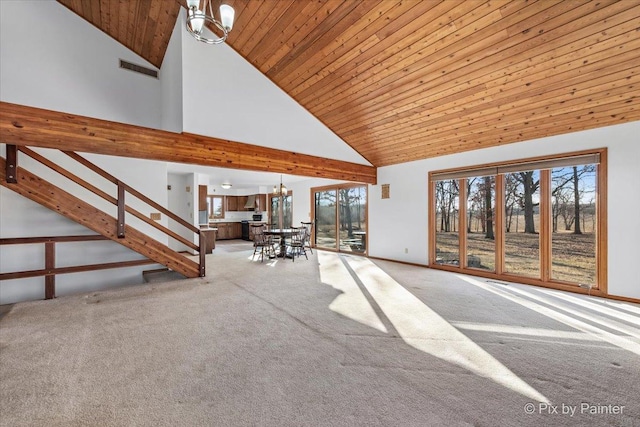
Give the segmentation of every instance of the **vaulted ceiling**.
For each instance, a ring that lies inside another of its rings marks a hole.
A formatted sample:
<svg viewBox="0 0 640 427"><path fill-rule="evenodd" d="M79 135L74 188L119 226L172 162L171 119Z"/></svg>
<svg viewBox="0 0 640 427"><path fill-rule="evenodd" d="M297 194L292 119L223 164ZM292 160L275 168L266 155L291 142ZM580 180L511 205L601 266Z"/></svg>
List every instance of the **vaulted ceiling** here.
<svg viewBox="0 0 640 427"><path fill-rule="evenodd" d="M227 43L374 165L382 166L616 124L640 119L640 5L637 1L525 0L442 0L223 0L234 7L237 17ZM62 0L58 1L155 65L160 67L180 7L186 5L178 0ZM222 0L212 0L215 11Z"/></svg>

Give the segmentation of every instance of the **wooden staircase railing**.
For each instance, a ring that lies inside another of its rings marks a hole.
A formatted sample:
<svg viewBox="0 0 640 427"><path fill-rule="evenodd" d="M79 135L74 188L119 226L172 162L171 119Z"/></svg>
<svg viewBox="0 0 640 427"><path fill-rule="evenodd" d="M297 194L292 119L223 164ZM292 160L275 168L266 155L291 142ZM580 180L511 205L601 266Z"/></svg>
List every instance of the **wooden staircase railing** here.
<svg viewBox="0 0 640 427"><path fill-rule="evenodd" d="M56 244L93 241L112 241L106 237L101 235L81 235L77 236L61 236L39 237L17 238L0 238L0 246L11 245L18 245L41 244L45 244L44 261L44 269L0 273L0 281L5 280L39 277L44 276L45 294L45 299L51 299L55 298L55 281L56 275L91 271L114 268L122 268L146 265L151 264L155 264L156 262L147 258L143 259L96 264L90 264L60 267L56 267Z"/></svg>
<svg viewBox="0 0 640 427"><path fill-rule="evenodd" d="M201 235L199 229L74 152L62 151L63 153L116 186L118 197L114 197L37 153L24 146L7 145L7 159L0 158L0 170L5 170L6 174L0 174L0 184L91 229L104 236L134 250L163 265L188 277L205 277L205 240ZM18 151L28 156L117 207L117 213L115 217L104 212L18 166ZM129 226L126 222L126 214L131 215L195 251L199 252L199 263L195 262L154 239ZM198 245L177 233L158 223L125 203L126 192L163 214L191 232L198 236Z"/></svg>

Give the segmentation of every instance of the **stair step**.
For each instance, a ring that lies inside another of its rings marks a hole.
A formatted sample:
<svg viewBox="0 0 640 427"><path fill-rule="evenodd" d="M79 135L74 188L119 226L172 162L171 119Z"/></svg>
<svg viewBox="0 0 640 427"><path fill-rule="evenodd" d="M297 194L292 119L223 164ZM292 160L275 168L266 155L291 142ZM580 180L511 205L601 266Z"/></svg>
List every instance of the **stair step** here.
<svg viewBox="0 0 640 427"><path fill-rule="evenodd" d="M186 279L187 277L177 272L167 269L159 269L157 270L153 270L143 271L143 278L145 283L160 283L181 280Z"/></svg>

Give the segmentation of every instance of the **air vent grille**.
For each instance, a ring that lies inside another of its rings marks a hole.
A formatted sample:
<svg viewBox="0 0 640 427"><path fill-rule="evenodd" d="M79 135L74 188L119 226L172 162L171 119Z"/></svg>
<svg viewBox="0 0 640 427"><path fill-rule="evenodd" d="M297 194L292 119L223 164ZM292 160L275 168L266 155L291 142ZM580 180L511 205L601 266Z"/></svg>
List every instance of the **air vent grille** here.
<svg viewBox="0 0 640 427"><path fill-rule="evenodd" d="M121 59L120 62L120 68L125 69L142 74L155 78L158 78L158 71L125 61Z"/></svg>

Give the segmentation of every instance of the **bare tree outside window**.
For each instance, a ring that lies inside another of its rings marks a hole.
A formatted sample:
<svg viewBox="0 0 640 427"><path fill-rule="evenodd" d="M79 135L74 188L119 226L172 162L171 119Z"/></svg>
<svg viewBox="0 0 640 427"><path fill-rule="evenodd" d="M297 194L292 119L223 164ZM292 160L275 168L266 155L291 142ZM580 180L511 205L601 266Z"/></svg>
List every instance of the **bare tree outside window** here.
<svg viewBox="0 0 640 427"><path fill-rule="evenodd" d="M458 233L459 227L459 184L458 180L444 180L435 182L436 234L436 263L441 264L460 265L460 260L459 237Z"/></svg>
<svg viewBox="0 0 640 427"><path fill-rule="evenodd" d="M467 266L473 268L478 268L486 270L495 271L495 185L496 180L495 176L486 176L482 177L474 177L466 178L467 200Z"/></svg>
<svg viewBox="0 0 640 427"><path fill-rule="evenodd" d="M553 279L590 285L595 285L596 265L596 233L595 224L597 223L595 202L596 198L596 178L597 166L592 164L551 169L552 255L552 265L551 274Z"/></svg>
<svg viewBox="0 0 640 427"><path fill-rule="evenodd" d="M540 241L538 233L540 221L540 170L510 173L504 175L505 185L505 210L508 214L505 223L505 243L504 247L505 271L509 273L538 278L540 277Z"/></svg>

